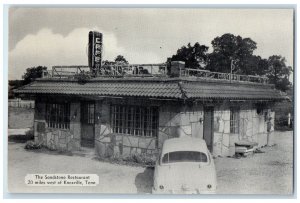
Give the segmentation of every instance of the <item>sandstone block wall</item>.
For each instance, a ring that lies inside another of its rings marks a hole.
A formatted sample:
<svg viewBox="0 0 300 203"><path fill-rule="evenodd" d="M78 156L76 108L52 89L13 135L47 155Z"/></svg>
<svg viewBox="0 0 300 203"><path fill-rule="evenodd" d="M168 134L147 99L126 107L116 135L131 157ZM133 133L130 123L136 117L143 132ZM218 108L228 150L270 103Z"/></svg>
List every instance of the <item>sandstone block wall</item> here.
<svg viewBox="0 0 300 203"><path fill-rule="evenodd" d="M70 103L70 115L71 119L70 124L70 129L64 129L48 128L45 118L46 104L43 102L36 102L35 114L34 119L34 132L35 142L40 143L51 150L67 151L78 150L80 149L80 137L81 133L80 124L80 103Z"/></svg>
<svg viewBox="0 0 300 203"><path fill-rule="evenodd" d="M129 156L136 153L154 154L159 152L164 141L171 138L189 136L203 139L203 105L198 105L189 106L185 105L178 105L162 104L159 108L159 122L158 137L141 137L122 134L114 134L110 125L111 121L110 103L102 101L96 101L95 110L95 151L100 156L109 156L116 155ZM247 140L253 142L257 142L259 147L267 145L272 145L275 143L274 136L274 122L275 114L269 110L265 110L260 114L249 104L244 104L240 110L240 117L239 121L240 131L239 135L230 133L230 106L225 103L214 107L213 138L213 156L232 156L235 152L235 143L242 140ZM70 105L70 129L60 129L48 128L45 119L45 112L46 104L42 102L36 102L34 122L34 127L35 141L41 143L51 149L65 151L80 150L81 128L80 117L81 113L80 102L72 102ZM269 122L266 118L271 118Z"/></svg>
<svg viewBox="0 0 300 203"><path fill-rule="evenodd" d="M98 107L95 108L99 111L95 113L100 115L100 119L98 123L95 127L95 150L97 155L101 157L117 156L121 156L126 157L138 153L154 154L157 150L157 137L143 137L135 136L124 134L119 134L113 133L110 123L111 123L110 118L110 104L104 102L102 103L98 103Z"/></svg>

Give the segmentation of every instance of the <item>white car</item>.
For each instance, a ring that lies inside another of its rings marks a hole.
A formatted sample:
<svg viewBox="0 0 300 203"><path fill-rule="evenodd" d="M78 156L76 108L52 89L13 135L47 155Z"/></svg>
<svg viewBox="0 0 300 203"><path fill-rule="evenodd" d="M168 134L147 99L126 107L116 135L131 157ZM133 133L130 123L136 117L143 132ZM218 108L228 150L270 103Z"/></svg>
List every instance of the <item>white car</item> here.
<svg viewBox="0 0 300 203"><path fill-rule="evenodd" d="M215 194L217 185L215 165L211 153L210 153L204 140L199 138L194 138L187 137L183 138L174 138L166 140L163 145L161 154L156 163L154 175L154 182L152 190L152 194Z"/></svg>

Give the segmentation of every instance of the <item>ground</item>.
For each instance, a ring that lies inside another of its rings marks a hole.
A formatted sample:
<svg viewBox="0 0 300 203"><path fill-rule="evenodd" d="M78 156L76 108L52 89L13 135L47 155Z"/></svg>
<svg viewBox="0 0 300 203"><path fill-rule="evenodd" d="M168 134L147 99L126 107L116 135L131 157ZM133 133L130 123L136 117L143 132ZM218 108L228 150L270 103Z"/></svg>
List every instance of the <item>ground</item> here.
<svg viewBox="0 0 300 203"><path fill-rule="evenodd" d="M101 193L151 193L151 189L153 180L153 168L137 167L113 164L96 160L93 154L89 153L85 155L66 155L54 154L46 151L40 152L24 150L24 143L19 143L9 142L8 147L8 187L10 192L70 192ZM276 146L262 148L263 153L257 153L244 158L239 158L219 157L214 160L216 165L218 186L217 193L220 194L291 194L293 190L293 134L290 130L289 132L275 132L276 142ZM35 174L37 173L50 173L98 174L100 184L94 187L30 187L25 185L24 178L26 174Z"/></svg>

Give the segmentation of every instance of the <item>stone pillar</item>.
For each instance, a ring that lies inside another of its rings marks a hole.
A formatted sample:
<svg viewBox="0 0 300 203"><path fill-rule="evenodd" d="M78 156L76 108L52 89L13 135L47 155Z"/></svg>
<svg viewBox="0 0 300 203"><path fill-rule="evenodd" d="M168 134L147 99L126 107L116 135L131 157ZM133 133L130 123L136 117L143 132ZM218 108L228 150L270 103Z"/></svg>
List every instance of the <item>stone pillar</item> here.
<svg viewBox="0 0 300 203"><path fill-rule="evenodd" d="M46 108L46 104L43 102L36 100L35 103L34 121L34 140L36 143L40 143L43 142L45 135L46 122L45 117Z"/></svg>
<svg viewBox="0 0 300 203"><path fill-rule="evenodd" d="M98 113L98 115L100 118L97 122L96 126L95 127L95 151L96 153L99 157L103 157L107 155L108 153L108 146L110 146L111 141L111 137L108 135L112 132L110 124L110 105L103 102L97 102L96 108Z"/></svg>
<svg viewBox="0 0 300 203"><path fill-rule="evenodd" d="M96 136L96 135L100 135L101 131L101 126L102 110L102 101L96 101L95 104L95 138Z"/></svg>
<svg viewBox="0 0 300 203"><path fill-rule="evenodd" d="M275 116L275 112L270 112L269 116L269 120L267 122L267 145L269 146L273 146L275 144L274 131L274 124Z"/></svg>
<svg viewBox="0 0 300 203"><path fill-rule="evenodd" d="M70 127L71 139L67 146L68 150L76 150L80 149L81 133L81 108L80 102L75 102L70 104Z"/></svg>
<svg viewBox="0 0 300 203"><path fill-rule="evenodd" d="M180 124L180 108L177 106L164 105L159 108L159 124L158 143L158 147L160 150L162 146L164 141L167 139L174 137L178 137L178 127Z"/></svg>

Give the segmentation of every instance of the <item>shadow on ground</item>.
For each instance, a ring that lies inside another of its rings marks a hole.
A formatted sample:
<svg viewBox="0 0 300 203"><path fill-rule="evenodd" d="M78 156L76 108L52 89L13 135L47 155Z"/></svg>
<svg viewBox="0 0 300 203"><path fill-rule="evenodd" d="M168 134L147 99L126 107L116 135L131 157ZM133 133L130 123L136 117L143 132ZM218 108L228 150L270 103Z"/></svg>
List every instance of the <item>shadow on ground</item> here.
<svg viewBox="0 0 300 203"><path fill-rule="evenodd" d="M33 142L34 138L33 134L31 135L12 135L8 136L8 141L10 142L21 143L25 143L30 140L32 140Z"/></svg>
<svg viewBox="0 0 300 203"><path fill-rule="evenodd" d="M153 183L154 167L148 167L141 173L137 174L137 175L135 179L135 184L138 193L150 193L151 195Z"/></svg>

